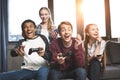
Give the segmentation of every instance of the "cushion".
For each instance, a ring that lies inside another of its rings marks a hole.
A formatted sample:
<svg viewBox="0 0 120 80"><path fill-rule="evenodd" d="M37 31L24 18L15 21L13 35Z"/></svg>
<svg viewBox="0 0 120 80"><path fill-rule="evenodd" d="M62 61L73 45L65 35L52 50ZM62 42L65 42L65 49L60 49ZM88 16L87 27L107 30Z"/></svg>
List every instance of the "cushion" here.
<svg viewBox="0 0 120 80"><path fill-rule="evenodd" d="M111 64L112 60L111 61L110 49L110 42L108 41L106 45L106 63L107 65Z"/></svg>
<svg viewBox="0 0 120 80"><path fill-rule="evenodd" d="M101 75L101 79L104 80L102 79L107 80L105 79L110 80L112 80L110 79L115 80L117 80L115 79L120 80L120 65L107 65L106 67L106 71Z"/></svg>
<svg viewBox="0 0 120 80"><path fill-rule="evenodd" d="M109 47L111 61L112 64L119 64L120 62L120 43L112 42L111 41L109 45L110 49Z"/></svg>

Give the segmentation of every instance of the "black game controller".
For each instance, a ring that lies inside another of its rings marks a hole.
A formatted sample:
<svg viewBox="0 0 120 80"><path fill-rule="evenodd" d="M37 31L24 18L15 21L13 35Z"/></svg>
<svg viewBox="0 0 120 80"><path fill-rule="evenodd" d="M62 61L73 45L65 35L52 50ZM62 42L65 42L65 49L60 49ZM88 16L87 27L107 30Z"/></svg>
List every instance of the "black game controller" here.
<svg viewBox="0 0 120 80"><path fill-rule="evenodd" d="M97 57L101 57L101 55L97 55Z"/></svg>
<svg viewBox="0 0 120 80"><path fill-rule="evenodd" d="M31 55L33 51L34 52L38 52L39 50L43 50L43 48L30 48L29 51L29 53L27 54Z"/></svg>
<svg viewBox="0 0 120 80"><path fill-rule="evenodd" d="M60 57L64 57L73 55L73 53L74 52L70 51L66 53L61 53L63 54L58 56Z"/></svg>

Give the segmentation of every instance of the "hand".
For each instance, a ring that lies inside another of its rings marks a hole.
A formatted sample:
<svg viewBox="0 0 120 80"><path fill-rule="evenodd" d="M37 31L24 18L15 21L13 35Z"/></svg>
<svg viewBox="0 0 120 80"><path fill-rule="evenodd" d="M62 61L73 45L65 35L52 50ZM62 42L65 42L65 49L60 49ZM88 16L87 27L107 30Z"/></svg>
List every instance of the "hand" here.
<svg viewBox="0 0 120 80"><path fill-rule="evenodd" d="M102 39L98 34L98 37L96 39L100 44L102 40Z"/></svg>
<svg viewBox="0 0 120 80"><path fill-rule="evenodd" d="M24 47L26 47L21 45L17 48L15 49L17 50L15 50L18 55L23 56L24 56Z"/></svg>
<svg viewBox="0 0 120 80"><path fill-rule="evenodd" d="M96 57L98 60L102 59L103 56L101 55L97 55Z"/></svg>
<svg viewBox="0 0 120 80"><path fill-rule="evenodd" d="M44 56L45 50L43 48L39 47L40 49L38 52L38 53L40 56Z"/></svg>
<svg viewBox="0 0 120 80"><path fill-rule="evenodd" d="M75 45L74 44L75 49L78 49L78 47L82 42L81 35L79 34L77 34L77 36L75 40L76 40Z"/></svg>
<svg viewBox="0 0 120 80"><path fill-rule="evenodd" d="M67 57L62 57L62 53L60 53L57 55L57 59L59 64L63 64L65 62L65 58Z"/></svg>

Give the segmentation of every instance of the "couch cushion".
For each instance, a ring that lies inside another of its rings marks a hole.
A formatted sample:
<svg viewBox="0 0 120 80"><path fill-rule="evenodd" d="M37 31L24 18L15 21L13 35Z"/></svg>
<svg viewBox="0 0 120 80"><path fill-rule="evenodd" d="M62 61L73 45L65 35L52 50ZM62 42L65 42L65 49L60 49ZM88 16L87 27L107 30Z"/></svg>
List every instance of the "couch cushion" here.
<svg viewBox="0 0 120 80"><path fill-rule="evenodd" d="M110 42L110 46L109 51L110 49L110 55L111 57L110 56L112 64L120 64L120 43L112 42Z"/></svg>
<svg viewBox="0 0 120 80"><path fill-rule="evenodd" d="M110 49L110 43L112 42L108 41L106 44L106 64L109 65L111 64L112 60L111 61Z"/></svg>
<svg viewBox="0 0 120 80"><path fill-rule="evenodd" d="M106 68L105 72L101 75L101 79L106 79L108 80L111 79L109 80L114 79L120 79L120 65L115 65L117 64L113 65L107 65Z"/></svg>

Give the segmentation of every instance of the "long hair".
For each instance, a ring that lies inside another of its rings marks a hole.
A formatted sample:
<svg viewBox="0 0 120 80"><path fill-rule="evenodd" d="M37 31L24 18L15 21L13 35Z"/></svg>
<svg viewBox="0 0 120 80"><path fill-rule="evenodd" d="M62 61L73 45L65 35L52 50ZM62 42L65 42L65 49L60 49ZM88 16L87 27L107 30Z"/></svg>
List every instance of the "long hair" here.
<svg viewBox="0 0 120 80"><path fill-rule="evenodd" d="M92 25L97 25L95 24L88 24L85 29L85 39L84 43L85 53L85 65L87 69L88 64L89 60L88 62L88 47L89 39L90 39L88 35L86 34L88 33L90 28Z"/></svg>
<svg viewBox="0 0 120 80"><path fill-rule="evenodd" d="M40 7L39 14L40 16L41 14L40 15L42 9L43 11L43 9L47 10L50 16L48 22L47 26L48 24L48 28L47 28L49 32L50 30L50 32L54 30L53 22L50 9L46 7L42 7L41 9Z"/></svg>

